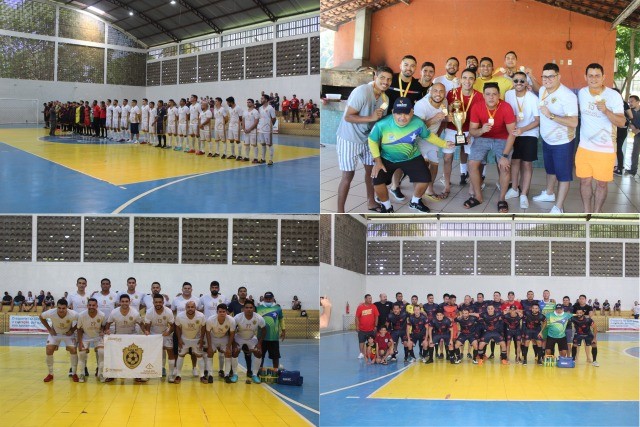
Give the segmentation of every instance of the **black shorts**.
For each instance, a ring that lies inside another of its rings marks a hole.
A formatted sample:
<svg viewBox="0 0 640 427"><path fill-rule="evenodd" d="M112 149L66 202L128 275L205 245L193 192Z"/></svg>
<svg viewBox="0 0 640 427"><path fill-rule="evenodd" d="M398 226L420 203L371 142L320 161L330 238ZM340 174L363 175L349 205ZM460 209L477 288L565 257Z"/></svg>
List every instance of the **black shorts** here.
<svg viewBox="0 0 640 427"><path fill-rule="evenodd" d="M100 125L101 127L105 127L106 125L106 118L100 118Z"/></svg>
<svg viewBox="0 0 640 427"><path fill-rule="evenodd" d="M364 343L367 341L367 337L370 336L374 337L375 339L376 332L372 330L372 331L365 332L363 331L358 331L358 339L359 343Z"/></svg>
<svg viewBox="0 0 640 427"><path fill-rule="evenodd" d="M411 340L414 344L415 345L422 345L422 344L425 339L425 334L412 334L411 336Z"/></svg>
<svg viewBox="0 0 640 427"><path fill-rule="evenodd" d="M391 336L393 340L394 343L397 343L398 341L403 342L407 341L407 339L405 331L401 330L393 330L395 331L391 331Z"/></svg>
<svg viewBox="0 0 640 427"><path fill-rule="evenodd" d="M535 331L528 330L525 330L522 335L522 340L538 340L538 334L541 332L539 331L533 330Z"/></svg>
<svg viewBox="0 0 640 427"><path fill-rule="evenodd" d="M431 344L435 345L439 345L440 340L444 340L445 345L448 345L450 340L450 334L434 334L436 335L432 335L433 342Z"/></svg>
<svg viewBox="0 0 640 427"><path fill-rule="evenodd" d="M457 337L456 341L462 343L460 344L464 345L465 341L469 341L469 343L473 343L472 342L477 340L476 336L473 334L461 334Z"/></svg>
<svg viewBox="0 0 640 427"><path fill-rule="evenodd" d="M521 340L522 332L518 329L514 330L506 330L504 336L505 334L505 341L508 340L518 341Z"/></svg>
<svg viewBox="0 0 640 427"><path fill-rule="evenodd" d="M568 350L568 346L567 342L566 337L559 338L555 338L548 336L547 336L545 349L548 350L553 350L555 346L556 343L558 346L559 351L564 351Z"/></svg>
<svg viewBox="0 0 640 427"><path fill-rule="evenodd" d="M131 134L138 134L139 132L139 123L130 123L130 128Z"/></svg>
<svg viewBox="0 0 640 427"><path fill-rule="evenodd" d="M497 343L503 342L504 341L503 337L501 333L497 331L486 331L483 335L480 340L481 342L488 343L492 340L493 340Z"/></svg>
<svg viewBox="0 0 640 427"><path fill-rule="evenodd" d="M269 359L280 359L279 345L279 341L269 341L263 340L262 345L262 349L261 347L263 357L267 358L267 352L269 355Z"/></svg>
<svg viewBox="0 0 640 427"><path fill-rule="evenodd" d="M515 138L513 154L512 155L512 159L518 159L523 161L532 162L538 159L537 155L538 149L538 138L531 136L520 136Z"/></svg>
<svg viewBox="0 0 640 427"><path fill-rule="evenodd" d="M573 345L581 346L582 341L584 340L587 346L591 346L594 338L595 337L591 334L585 335L579 334L575 334L573 340Z"/></svg>
<svg viewBox="0 0 640 427"><path fill-rule="evenodd" d="M387 185L391 184L392 176L395 170L400 169L409 177L411 182L416 183L426 183L431 182L431 176L428 168L421 155L410 160L394 163L382 158L382 162L387 172L380 170L377 177L373 178L373 184L378 185L383 184Z"/></svg>

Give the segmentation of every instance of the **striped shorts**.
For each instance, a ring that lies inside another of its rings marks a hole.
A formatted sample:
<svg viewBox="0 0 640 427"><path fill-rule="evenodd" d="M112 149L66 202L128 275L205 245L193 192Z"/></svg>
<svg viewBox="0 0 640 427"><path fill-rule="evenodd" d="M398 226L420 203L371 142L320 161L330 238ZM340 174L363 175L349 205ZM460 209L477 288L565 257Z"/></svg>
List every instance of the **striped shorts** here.
<svg viewBox="0 0 640 427"><path fill-rule="evenodd" d="M338 157L339 169L342 171L355 171L358 158L365 165L373 165L374 161L368 145L367 143L354 142L346 140L338 136L337 137L337 142L336 146Z"/></svg>

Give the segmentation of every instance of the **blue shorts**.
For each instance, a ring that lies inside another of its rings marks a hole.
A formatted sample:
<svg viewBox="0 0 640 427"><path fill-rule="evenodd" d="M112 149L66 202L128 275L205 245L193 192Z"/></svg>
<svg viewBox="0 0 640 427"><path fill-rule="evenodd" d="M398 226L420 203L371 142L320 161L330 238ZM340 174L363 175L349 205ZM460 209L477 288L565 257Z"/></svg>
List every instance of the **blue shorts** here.
<svg viewBox="0 0 640 427"><path fill-rule="evenodd" d="M411 336L411 340L414 344L415 345L422 345L422 344L425 339L425 334L416 334L418 335L412 334Z"/></svg>
<svg viewBox="0 0 640 427"><path fill-rule="evenodd" d="M573 342L574 330L570 328L567 328L565 332L566 334L567 339L567 343L571 344Z"/></svg>
<svg viewBox="0 0 640 427"><path fill-rule="evenodd" d="M436 335L432 335L433 342L430 344L434 345L434 346L439 344L440 340L444 340L445 345L449 345L448 344L450 340L450 334L434 334Z"/></svg>
<svg viewBox="0 0 640 427"><path fill-rule="evenodd" d="M558 181L563 182L571 182L573 179L573 172L575 155L574 151L575 139L566 144L556 145L549 145L543 139L543 157L545 170L548 175L555 175Z"/></svg>
<svg viewBox="0 0 640 427"><path fill-rule="evenodd" d="M520 329L515 329L517 330L506 330L504 336L505 336L505 340L509 340L518 341L521 339L522 333Z"/></svg>
<svg viewBox="0 0 640 427"><path fill-rule="evenodd" d="M507 140L503 139L476 137L471 145L469 157L469 160L480 161L486 162L489 151L493 151L496 163L497 163L502 156ZM511 153L509 153L509 160L511 160Z"/></svg>
<svg viewBox="0 0 640 427"><path fill-rule="evenodd" d="M406 336L405 331L401 330L393 330L395 331L391 331L391 336L395 345L398 341L402 342L406 341Z"/></svg>
<svg viewBox="0 0 640 427"><path fill-rule="evenodd" d="M486 331L479 341L486 343L487 343L493 340L497 343L503 342L504 341L503 337L501 333L497 331Z"/></svg>
<svg viewBox="0 0 640 427"><path fill-rule="evenodd" d="M461 343L463 346L466 340L467 341L470 343L472 343L477 340L475 334L461 334L457 337L456 341Z"/></svg>
<svg viewBox="0 0 640 427"><path fill-rule="evenodd" d="M576 334L573 339L573 345L581 346L582 341L584 340L587 346L591 346L594 338L595 337L591 334L586 335Z"/></svg>
<svg viewBox="0 0 640 427"><path fill-rule="evenodd" d="M522 335L522 339L525 340L538 340L538 334L540 333L539 329L538 331L525 330Z"/></svg>

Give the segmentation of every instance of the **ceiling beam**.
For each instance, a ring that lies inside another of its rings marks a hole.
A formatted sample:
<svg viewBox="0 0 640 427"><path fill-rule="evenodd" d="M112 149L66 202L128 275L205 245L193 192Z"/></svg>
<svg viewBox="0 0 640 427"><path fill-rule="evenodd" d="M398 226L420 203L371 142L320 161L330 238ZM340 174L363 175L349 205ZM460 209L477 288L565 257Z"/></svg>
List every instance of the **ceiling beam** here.
<svg viewBox="0 0 640 427"><path fill-rule="evenodd" d="M277 21L277 19L270 10L266 7L261 0L253 0L256 5L268 16L270 21L275 22Z"/></svg>
<svg viewBox="0 0 640 427"><path fill-rule="evenodd" d="M619 25L640 6L640 0L633 0L612 23L611 27L612 31L618 25Z"/></svg>
<svg viewBox="0 0 640 427"><path fill-rule="evenodd" d="M137 16L143 20L148 24L153 26L166 35L172 39L176 43L181 40L176 36L169 30L152 19L142 12L135 9L119 0L105 0L128 11L133 12Z"/></svg>
<svg viewBox="0 0 640 427"><path fill-rule="evenodd" d="M191 5L185 0L178 0L178 3L194 14L205 23L214 30L218 34L222 33L222 31L213 21L202 14L199 10L195 8Z"/></svg>

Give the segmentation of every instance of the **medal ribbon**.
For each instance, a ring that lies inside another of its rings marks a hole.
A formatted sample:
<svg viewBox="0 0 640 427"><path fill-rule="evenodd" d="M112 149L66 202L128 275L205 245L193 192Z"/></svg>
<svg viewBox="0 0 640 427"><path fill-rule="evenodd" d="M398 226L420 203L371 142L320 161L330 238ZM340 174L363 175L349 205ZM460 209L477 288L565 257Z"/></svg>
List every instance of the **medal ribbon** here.
<svg viewBox="0 0 640 427"><path fill-rule="evenodd" d="M410 78L410 80L407 84L406 89L403 93L402 83L403 83L401 78L399 74L398 78L399 80L399 87L400 97L406 97L409 91L410 85L412 81L412 78Z"/></svg>

